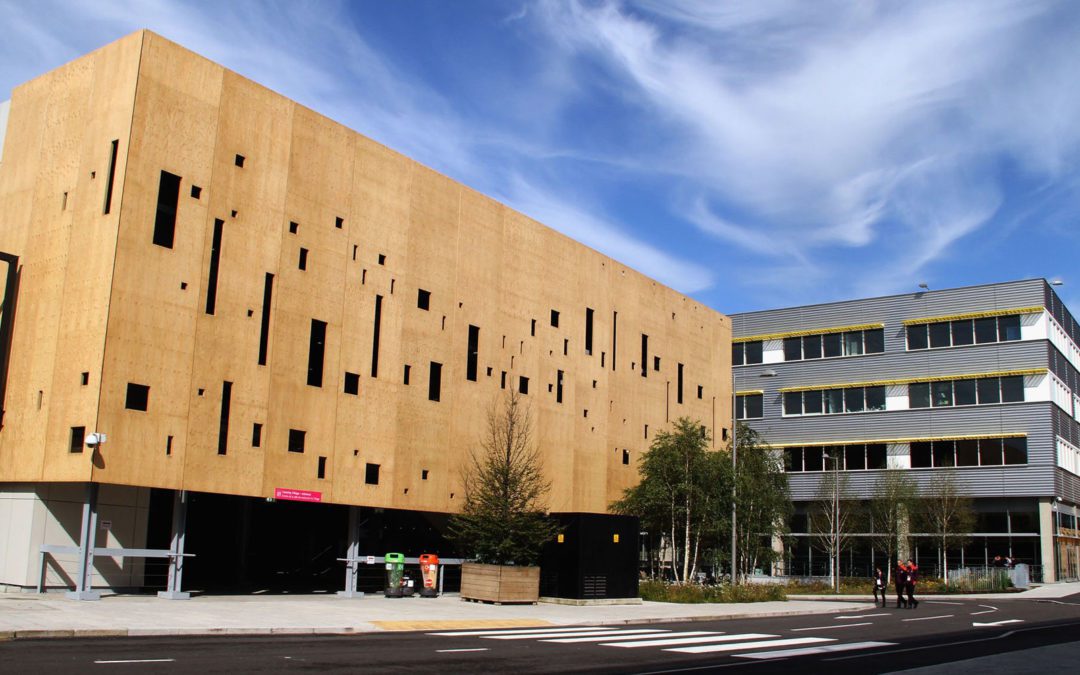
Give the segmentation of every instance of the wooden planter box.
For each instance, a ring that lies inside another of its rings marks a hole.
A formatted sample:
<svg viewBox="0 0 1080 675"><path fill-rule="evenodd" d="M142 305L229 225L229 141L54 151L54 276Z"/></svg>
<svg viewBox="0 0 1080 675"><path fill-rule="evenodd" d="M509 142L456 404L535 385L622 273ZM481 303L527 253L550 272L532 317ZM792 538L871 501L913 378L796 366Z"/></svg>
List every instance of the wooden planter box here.
<svg viewBox="0 0 1080 675"><path fill-rule="evenodd" d="M468 563L463 563L460 595L462 599L498 603L537 603L539 596L540 567L508 566Z"/></svg>

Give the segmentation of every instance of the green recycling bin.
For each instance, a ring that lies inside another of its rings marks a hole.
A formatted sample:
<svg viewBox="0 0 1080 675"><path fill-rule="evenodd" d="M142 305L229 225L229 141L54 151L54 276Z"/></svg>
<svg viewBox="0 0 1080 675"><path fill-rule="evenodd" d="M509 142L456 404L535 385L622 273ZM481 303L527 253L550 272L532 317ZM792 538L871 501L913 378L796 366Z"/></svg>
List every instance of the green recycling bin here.
<svg viewBox="0 0 1080 675"><path fill-rule="evenodd" d="M404 569L405 556L401 553L395 553L391 552L385 554L384 558L387 577L387 585L383 595L388 598L398 598L403 597L402 581Z"/></svg>

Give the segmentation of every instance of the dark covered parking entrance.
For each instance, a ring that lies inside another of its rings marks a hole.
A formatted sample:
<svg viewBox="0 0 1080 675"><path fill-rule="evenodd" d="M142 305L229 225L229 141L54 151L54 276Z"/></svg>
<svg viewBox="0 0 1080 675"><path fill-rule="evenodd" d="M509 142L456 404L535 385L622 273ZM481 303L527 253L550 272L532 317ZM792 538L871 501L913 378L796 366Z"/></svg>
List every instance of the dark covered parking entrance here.
<svg viewBox="0 0 1080 675"><path fill-rule="evenodd" d="M337 559L347 557L350 508L356 508L360 556L379 556L379 564L360 564L358 589L369 593L383 590L385 572L380 557L388 552L400 552L409 557L432 552L443 558L457 557L457 551L443 537L447 520L446 514L317 503L309 503L191 492L188 504L185 551L195 556L184 560L183 590L222 593L288 592L299 593L340 591L345 586L346 565ZM168 548L171 530L174 491L152 490L147 542L150 548ZM446 590L456 590L459 583L458 569L446 570ZM418 570L412 570L415 579L419 579Z"/></svg>

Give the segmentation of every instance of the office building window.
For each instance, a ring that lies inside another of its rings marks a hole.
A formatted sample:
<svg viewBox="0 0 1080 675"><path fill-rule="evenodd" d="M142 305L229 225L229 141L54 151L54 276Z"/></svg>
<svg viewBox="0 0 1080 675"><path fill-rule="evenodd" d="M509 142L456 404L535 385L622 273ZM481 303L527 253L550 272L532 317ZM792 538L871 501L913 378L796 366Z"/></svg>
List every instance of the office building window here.
<svg viewBox="0 0 1080 675"><path fill-rule="evenodd" d="M909 408L945 407L995 404L1005 402L1024 402L1024 390L1023 375L1001 377L973 378L909 384Z"/></svg>
<svg viewBox="0 0 1080 675"><path fill-rule="evenodd" d="M991 438L911 442L910 447L911 468L941 468L1012 465L1023 465L1027 463L1027 449L1026 438Z"/></svg>
<svg viewBox="0 0 1080 675"><path fill-rule="evenodd" d="M759 340L755 341L733 343L733 356L732 365L759 364L763 362L763 342Z"/></svg>
<svg viewBox="0 0 1080 675"><path fill-rule="evenodd" d="M797 447L784 448L784 466L786 472L810 472L838 470L847 471L881 470L887 468L887 446L882 443L877 444L854 444L831 446Z"/></svg>
<svg viewBox="0 0 1080 675"><path fill-rule="evenodd" d="M917 350L1021 340L1020 315L1007 315L1005 316L977 318L909 325L906 330L908 350Z"/></svg>
<svg viewBox="0 0 1080 675"><path fill-rule="evenodd" d="M738 395L736 398L736 419L757 419L763 417L763 394L748 394L746 395Z"/></svg>
<svg viewBox="0 0 1080 675"><path fill-rule="evenodd" d="M783 339L784 361L808 360L826 357L849 356L865 354L880 353L884 352L884 329L877 328L864 330L830 333L788 338Z"/></svg>
<svg viewBox="0 0 1080 675"><path fill-rule="evenodd" d="M793 392L785 392L783 396L783 416L834 414L881 411L886 409L885 400L885 386L867 386Z"/></svg>

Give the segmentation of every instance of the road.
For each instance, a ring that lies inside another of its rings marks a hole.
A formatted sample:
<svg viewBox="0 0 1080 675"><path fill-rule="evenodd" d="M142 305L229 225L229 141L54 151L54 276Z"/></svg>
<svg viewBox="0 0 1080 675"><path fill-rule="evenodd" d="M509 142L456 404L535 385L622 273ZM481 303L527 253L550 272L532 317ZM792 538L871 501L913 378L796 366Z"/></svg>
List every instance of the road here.
<svg viewBox="0 0 1080 675"><path fill-rule="evenodd" d="M917 609L878 608L840 614L704 622L363 634L331 637L311 636L128 638L65 640L19 640L0 644L0 671L17 673L165 673L310 672L575 673L748 672L759 673L826 672L830 675L901 672L922 667L918 674L1006 672L1010 673L1071 671L1080 655L1080 595L1053 601L1006 599L987 601L924 598Z"/></svg>

